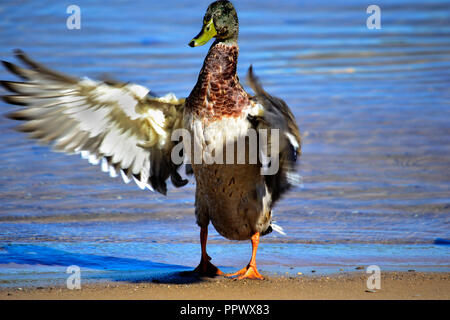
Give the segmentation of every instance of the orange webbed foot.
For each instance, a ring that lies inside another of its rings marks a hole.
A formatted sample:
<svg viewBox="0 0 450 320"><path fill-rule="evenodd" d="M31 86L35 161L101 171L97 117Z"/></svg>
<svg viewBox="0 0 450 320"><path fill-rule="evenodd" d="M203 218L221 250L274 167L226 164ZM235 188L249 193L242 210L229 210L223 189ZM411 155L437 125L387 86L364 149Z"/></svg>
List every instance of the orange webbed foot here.
<svg viewBox="0 0 450 320"><path fill-rule="evenodd" d="M231 277L238 276L237 280L248 279L256 279L263 280L264 278L258 271L256 265L256 253L259 242L260 234L261 233L257 232L251 237L252 247L252 254L251 259L249 263L246 267L235 273L231 274L227 274L228 277Z"/></svg>
<svg viewBox="0 0 450 320"><path fill-rule="evenodd" d="M228 274L225 276L230 277L238 276L237 279L240 280L247 279L251 279L264 280L264 278L258 271L256 265L248 265L248 266L232 274Z"/></svg>

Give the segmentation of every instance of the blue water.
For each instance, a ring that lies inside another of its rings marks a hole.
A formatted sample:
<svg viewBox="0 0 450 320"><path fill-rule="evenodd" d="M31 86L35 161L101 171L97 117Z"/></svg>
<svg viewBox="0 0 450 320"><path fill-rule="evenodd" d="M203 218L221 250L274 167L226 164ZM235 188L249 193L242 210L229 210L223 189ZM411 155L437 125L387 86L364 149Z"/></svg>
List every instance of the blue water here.
<svg viewBox="0 0 450 320"><path fill-rule="evenodd" d="M250 63L269 92L284 99L294 112L304 137L303 152L299 169L304 181L279 203L274 212L277 222L286 230L286 237L273 233L263 238L258 253L258 264L265 273L334 272L375 264L386 270L450 271L450 247L438 239L450 239L450 5L448 1L380 1L382 30L366 29L367 2L344 0L328 3L313 1L285 1L278 3L264 1L235 1L240 20L240 51L238 71L243 82ZM133 185L125 185L118 179L112 179L78 157L59 154L25 139L25 135L11 130L17 123L2 117L0 121L0 167L0 285L65 283L67 265L80 265L84 279L141 281L195 267L199 259L198 231L193 212L195 186L191 184L181 189L170 188L167 196L142 191ZM209 46L192 49L186 45L199 30L208 1L113 1L77 1L82 15L81 30L67 30L66 23L68 3L51 1L24 1L19 4L12 2L0 2L0 59L12 61L12 49L20 48L50 67L76 76L109 77L141 84L160 94L172 92L181 97L189 95ZM229 271L244 267L250 256L250 243L224 240L210 227L209 251L214 263ZM0 79L14 80L13 76L0 69ZM15 108L1 103L2 114Z"/></svg>

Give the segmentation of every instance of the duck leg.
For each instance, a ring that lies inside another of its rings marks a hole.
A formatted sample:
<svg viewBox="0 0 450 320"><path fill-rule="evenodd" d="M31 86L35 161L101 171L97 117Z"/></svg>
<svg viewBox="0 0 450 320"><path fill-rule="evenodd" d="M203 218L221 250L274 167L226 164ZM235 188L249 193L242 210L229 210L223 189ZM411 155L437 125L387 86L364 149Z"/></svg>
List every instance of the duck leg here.
<svg viewBox="0 0 450 320"><path fill-rule="evenodd" d="M223 272L221 271L209 261L212 259L210 258L206 251L206 247L208 232L208 228L206 227L201 227L200 235L201 247L201 260L199 264L194 270L193 272L206 276L210 276L223 275Z"/></svg>
<svg viewBox="0 0 450 320"><path fill-rule="evenodd" d="M251 237L252 247L252 254L251 259L248 265L244 268L235 273L226 275L230 277L237 276L239 280L244 279L258 279L263 280L264 278L258 271L256 265L256 256L257 248L259 243L260 233L258 232Z"/></svg>

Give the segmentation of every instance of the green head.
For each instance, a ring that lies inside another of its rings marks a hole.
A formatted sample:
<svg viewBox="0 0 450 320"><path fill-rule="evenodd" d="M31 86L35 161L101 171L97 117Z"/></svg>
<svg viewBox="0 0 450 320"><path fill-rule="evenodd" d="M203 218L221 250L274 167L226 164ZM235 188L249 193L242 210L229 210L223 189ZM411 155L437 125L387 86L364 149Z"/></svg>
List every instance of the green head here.
<svg viewBox="0 0 450 320"><path fill-rule="evenodd" d="M209 5L203 20L203 26L201 31L188 45L192 47L200 46L205 44L214 37L220 41L237 41L239 29L238 19L237 14L232 3L227 0L219 0Z"/></svg>

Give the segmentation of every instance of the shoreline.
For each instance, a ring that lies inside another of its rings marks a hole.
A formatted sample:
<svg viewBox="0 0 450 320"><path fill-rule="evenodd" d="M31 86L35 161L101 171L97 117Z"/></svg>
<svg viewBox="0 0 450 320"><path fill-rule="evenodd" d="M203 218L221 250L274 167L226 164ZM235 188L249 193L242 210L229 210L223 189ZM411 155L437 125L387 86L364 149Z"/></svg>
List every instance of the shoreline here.
<svg viewBox="0 0 450 320"><path fill-rule="evenodd" d="M390 300L394 299L405 300L450 300L450 272L387 272L381 274L381 289L377 290L368 289L366 283L370 275L363 272L353 272L337 275L321 275L271 276L262 281L254 280L238 280L221 277L211 278L204 278L177 276L140 282L108 281L81 284L81 290L70 290L62 286L10 288L0 288L0 300L128 300L312 300Z"/></svg>

